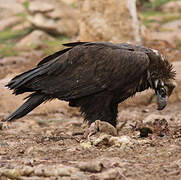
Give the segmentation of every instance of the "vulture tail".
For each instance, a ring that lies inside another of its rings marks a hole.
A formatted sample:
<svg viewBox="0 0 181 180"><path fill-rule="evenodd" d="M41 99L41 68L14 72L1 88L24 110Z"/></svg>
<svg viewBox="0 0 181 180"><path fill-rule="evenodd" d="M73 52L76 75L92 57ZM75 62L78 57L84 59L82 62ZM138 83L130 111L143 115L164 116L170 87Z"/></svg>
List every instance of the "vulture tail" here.
<svg viewBox="0 0 181 180"><path fill-rule="evenodd" d="M11 114L5 119L3 120L6 121L10 121L21 118L22 117L29 113L31 111L45 101L49 99L46 96L46 95L39 93L34 93L27 97L28 99L24 104L19 107L16 111Z"/></svg>

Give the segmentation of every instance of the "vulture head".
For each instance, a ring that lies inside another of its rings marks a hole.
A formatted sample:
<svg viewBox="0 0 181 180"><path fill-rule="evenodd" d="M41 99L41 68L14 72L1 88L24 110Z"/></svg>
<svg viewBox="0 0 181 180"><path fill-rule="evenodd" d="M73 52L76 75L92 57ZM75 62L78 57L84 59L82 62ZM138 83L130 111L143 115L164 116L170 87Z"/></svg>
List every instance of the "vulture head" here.
<svg viewBox="0 0 181 180"><path fill-rule="evenodd" d="M170 96L173 90L176 86L176 82L174 81L170 81L164 82L163 80L157 79L154 82L154 86L155 92L157 96L157 102L158 108L156 109L160 110L164 109L164 108L167 104L168 97Z"/></svg>
<svg viewBox="0 0 181 180"><path fill-rule="evenodd" d="M176 73L173 69L173 65L168 62L168 61L162 54L158 53L158 51L152 49L152 51L155 53L149 56L152 58L150 58L153 62L150 67L151 86L155 91L156 96L157 94L157 109L160 110L164 109L165 108L167 104L168 98L172 93L173 89L177 86L176 85L175 79Z"/></svg>

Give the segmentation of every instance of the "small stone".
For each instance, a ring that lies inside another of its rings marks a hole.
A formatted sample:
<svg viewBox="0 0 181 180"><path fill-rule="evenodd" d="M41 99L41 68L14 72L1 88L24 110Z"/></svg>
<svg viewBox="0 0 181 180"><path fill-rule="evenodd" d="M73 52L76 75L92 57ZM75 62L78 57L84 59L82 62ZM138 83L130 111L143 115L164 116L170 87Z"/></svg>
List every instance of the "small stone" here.
<svg viewBox="0 0 181 180"><path fill-rule="evenodd" d="M88 149L92 147L91 142L89 140L88 142L84 142L80 143L80 146L84 149Z"/></svg>
<svg viewBox="0 0 181 180"><path fill-rule="evenodd" d="M7 153L5 149L0 149L0 155L6 155Z"/></svg>
<svg viewBox="0 0 181 180"><path fill-rule="evenodd" d="M50 166L52 167L42 165L38 165L40 166L34 167L34 174L37 176L46 176L44 177L56 176L60 174L59 171L60 170L56 167L54 167ZM63 173L66 174L67 176L67 173Z"/></svg>
<svg viewBox="0 0 181 180"><path fill-rule="evenodd" d="M20 175L23 176L28 176L34 172L34 168L29 166L24 166L24 167L20 169Z"/></svg>
<svg viewBox="0 0 181 180"><path fill-rule="evenodd" d="M164 115L150 114L152 115L148 115L143 121L143 124L148 124L152 123L157 119L166 119L168 122L172 117L168 115Z"/></svg>
<svg viewBox="0 0 181 180"><path fill-rule="evenodd" d="M112 168L107 170L107 171L97 174L92 175L90 176L92 180L93 179L106 180L110 180L117 179L115 180L121 179L125 179L127 178L123 178L123 176L121 172L121 169L117 167L116 168Z"/></svg>
<svg viewBox="0 0 181 180"><path fill-rule="evenodd" d="M152 133L161 137L163 137L165 135L169 135L169 128L168 123L170 120L171 122L173 118L171 116L167 116L151 114L151 115L148 116L144 119L142 124L140 124L140 126L136 129L140 131L140 137L148 137L148 134L151 133Z"/></svg>
<svg viewBox="0 0 181 180"><path fill-rule="evenodd" d="M91 142L94 143L92 144L96 146L101 145L106 145L110 144L108 143L111 136L107 134L101 133L99 137L98 138L96 137L92 139L91 138Z"/></svg>
<svg viewBox="0 0 181 180"><path fill-rule="evenodd" d="M111 137L109 140L109 144L112 145L120 147L123 146L129 146L127 147L132 146L133 142L132 142L130 137L128 136L122 136L120 137Z"/></svg>
<svg viewBox="0 0 181 180"><path fill-rule="evenodd" d="M153 133L157 134L158 136L162 137L166 135L169 135L169 128L168 123L166 119L156 119L153 123L152 125Z"/></svg>
<svg viewBox="0 0 181 180"><path fill-rule="evenodd" d="M80 170L90 172L96 172L94 173L98 172L102 172L101 171L103 167L103 164L99 161L89 161L87 162L82 162L78 165Z"/></svg>
<svg viewBox="0 0 181 180"><path fill-rule="evenodd" d="M19 179L20 175L19 171L16 169L0 169L0 174L3 176L13 179Z"/></svg>
<svg viewBox="0 0 181 180"><path fill-rule="evenodd" d="M34 170L34 174L37 176L44 176L45 170L43 166L41 165L34 167L35 169Z"/></svg>
<svg viewBox="0 0 181 180"><path fill-rule="evenodd" d="M151 129L147 127L141 127L143 128L139 128L140 133L140 137L148 137L149 132L150 133L153 133Z"/></svg>
<svg viewBox="0 0 181 180"><path fill-rule="evenodd" d="M3 130L3 123L0 123L0 130Z"/></svg>
<svg viewBox="0 0 181 180"><path fill-rule="evenodd" d="M71 174L73 174L77 172L78 170L76 168L67 166L59 166L61 167L57 167L57 175L60 176L71 176Z"/></svg>
<svg viewBox="0 0 181 180"><path fill-rule="evenodd" d="M149 109L143 109L142 112L144 113L148 113L149 111Z"/></svg>

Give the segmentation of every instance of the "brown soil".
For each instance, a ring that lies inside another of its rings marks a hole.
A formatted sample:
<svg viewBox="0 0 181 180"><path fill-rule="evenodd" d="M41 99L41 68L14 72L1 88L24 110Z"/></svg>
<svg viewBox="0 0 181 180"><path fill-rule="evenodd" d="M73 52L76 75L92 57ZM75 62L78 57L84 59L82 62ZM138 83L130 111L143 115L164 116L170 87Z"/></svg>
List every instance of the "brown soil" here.
<svg viewBox="0 0 181 180"><path fill-rule="evenodd" d="M131 145L128 142L123 148L123 145L115 146L103 141L95 145L91 140L91 144L83 138L82 118L77 110L73 110L63 103L63 109L54 109L46 112L40 108L36 113L32 113L21 119L11 123L7 127L4 123L0 131L0 179L101 179L123 179L128 180L132 179L139 180L151 179L155 180L166 179L181 179L181 112L180 110L181 102L169 104L165 110L158 112L155 107L155 103L147 106L131 107L121 107L118 116L118 122L119 126L123 125L119 131L118 137L126 136L130 137ZM162 115L168 124L166 132L161 135L155 131L147 137L140 137L139 127L137 128L138 124L143 125L142 121L149 115L154 122L154 114ZM1 77L5 77L9 74L20 72L32 66L35 61L27 61L20 64L15 63L1 66ZM61 175L53 174L46 174L46 166L51 169L61 164L64 167L73 167L77 169L72 176L73 170L68 174ZM34 168L32 173L23 173L17 174L22 171L14 169L28 167ZM0 114L0 118L6 117L9 112L7 107L1 107ZM90 167L84 168L79 167L83 161L87 167L91 165L93 159L93 171ZM40 173L35 172L41 164L45 169ZM11 101L9 98L5 101Z"/></svg>

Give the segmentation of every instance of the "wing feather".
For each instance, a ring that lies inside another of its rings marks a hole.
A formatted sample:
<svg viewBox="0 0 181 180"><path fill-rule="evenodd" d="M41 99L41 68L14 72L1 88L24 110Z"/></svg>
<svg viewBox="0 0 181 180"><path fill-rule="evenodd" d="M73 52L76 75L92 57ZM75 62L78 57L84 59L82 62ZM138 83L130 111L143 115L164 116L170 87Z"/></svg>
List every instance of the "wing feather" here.
<svg viewBox="0 0 181 180"><path fill-rule="evenodd" d="M26 87L34 90L40 91L46 94L65 100L69 100L82 97L96 93L105 90L114 90L119 87L123 87L129 83L131 83L140 78L146 71L149 64L149 59L147 55L143 52L137 51L121 48L113 48L109 46L104 46L104 44L91 44L87 46L81 45L76 46L67 52L53 63L51 65L46 73L33 78L33 79L26 84Z"/></svg>

